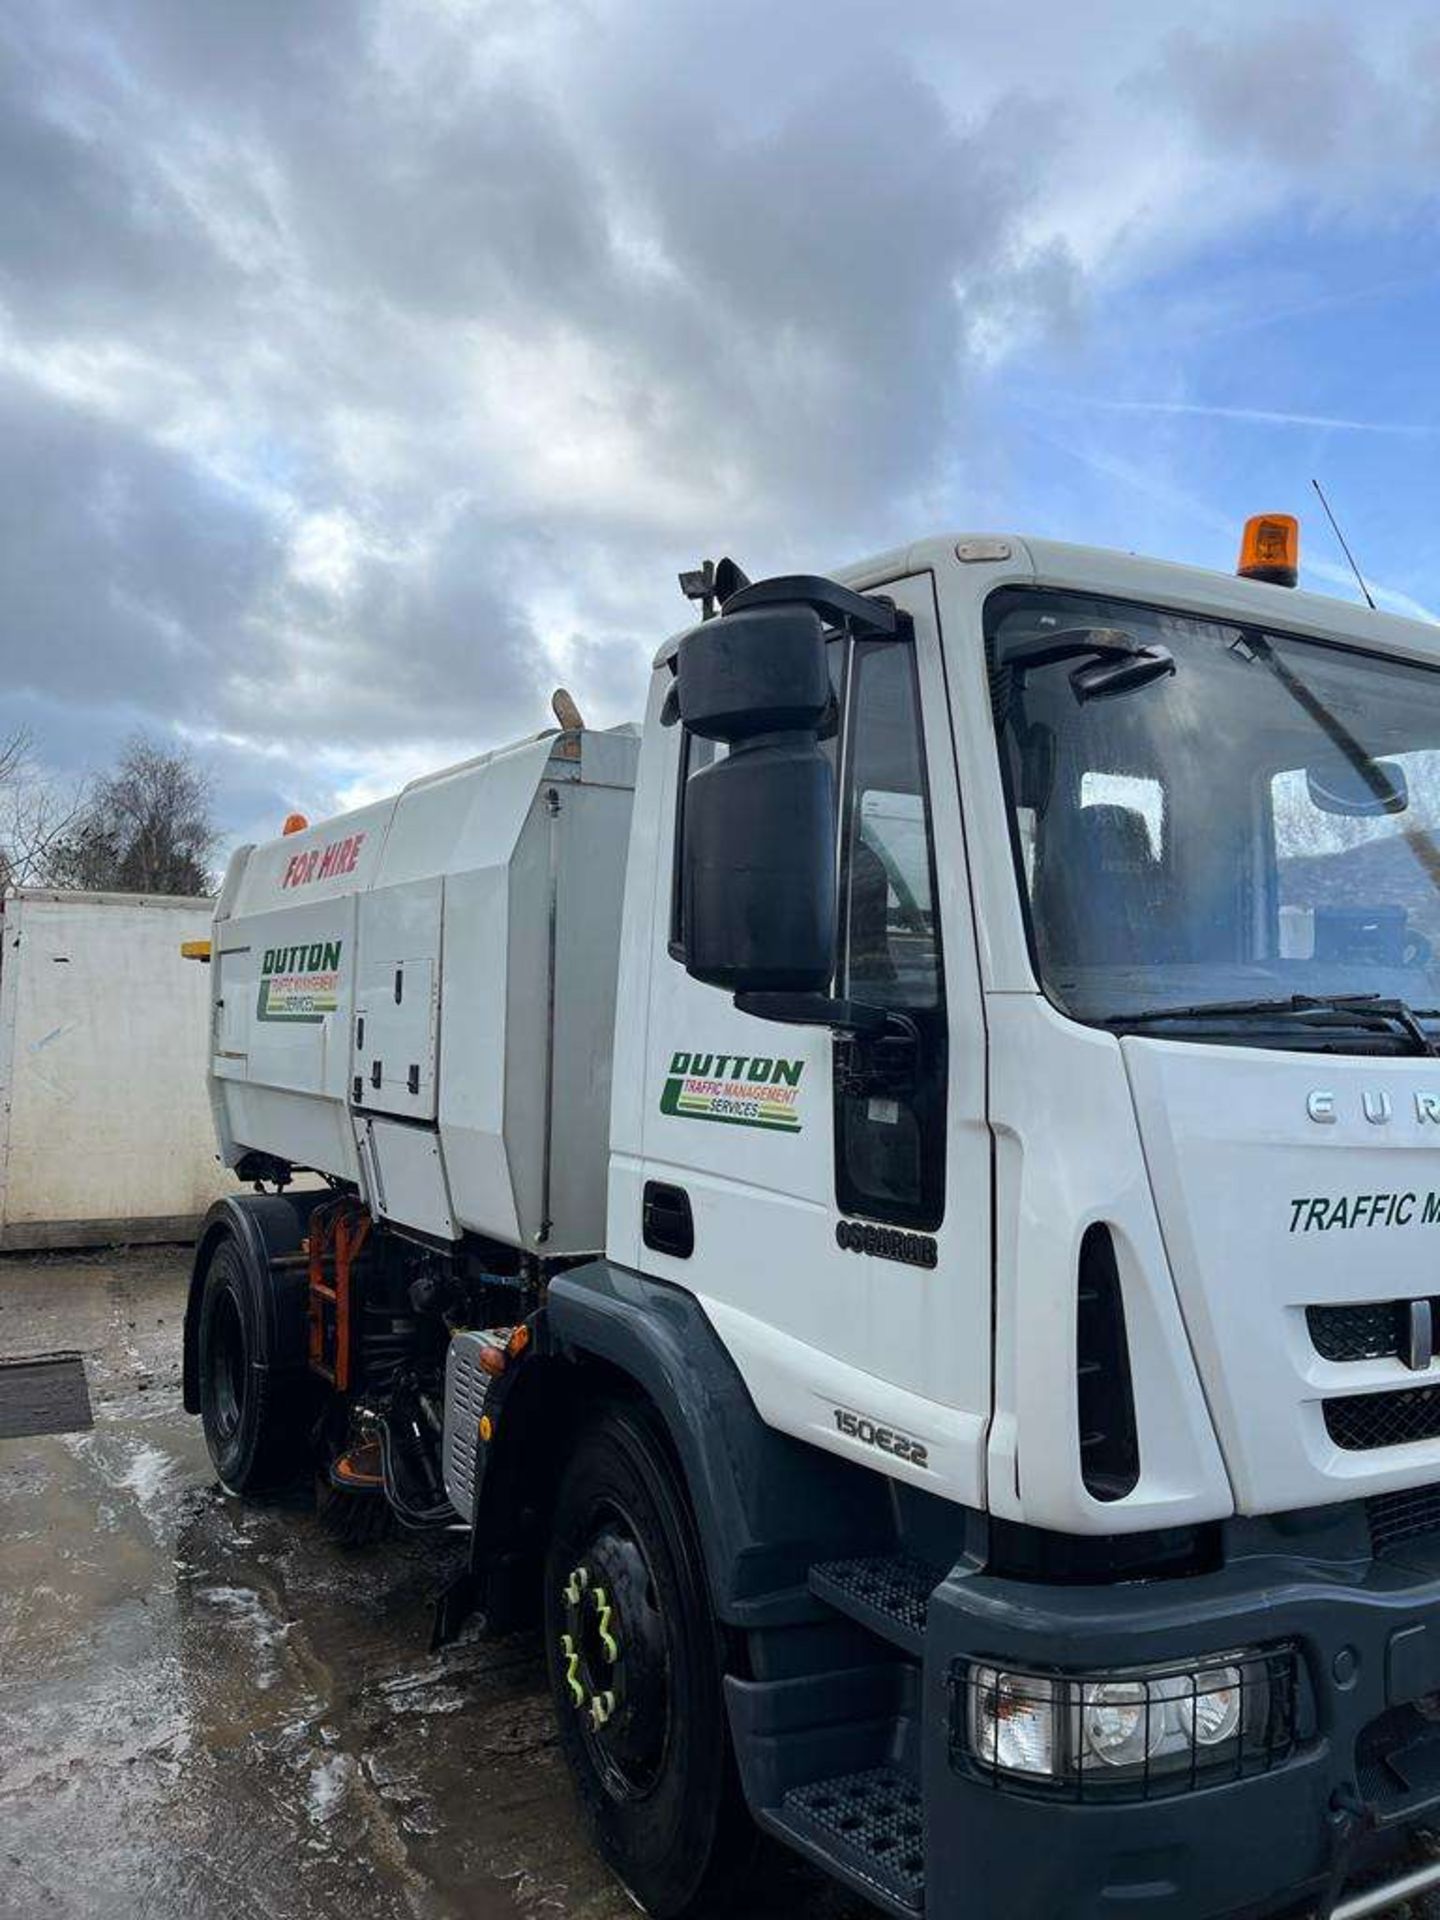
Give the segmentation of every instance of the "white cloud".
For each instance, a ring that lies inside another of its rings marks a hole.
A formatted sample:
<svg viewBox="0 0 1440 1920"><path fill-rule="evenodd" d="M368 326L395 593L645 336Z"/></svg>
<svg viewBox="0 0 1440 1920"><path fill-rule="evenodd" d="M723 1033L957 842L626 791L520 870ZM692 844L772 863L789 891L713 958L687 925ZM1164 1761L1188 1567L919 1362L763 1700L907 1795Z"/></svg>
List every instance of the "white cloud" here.
<svg viewBox="0 0 1440 1920"><path fill-rule="evenodd" d="M1407 437L1432 437L1436 429L1428 424L1371 420L1246 407L1235 407L1188 401L1114 399L1101 397L1070 395L1065 397L1069 404L1102 411L1196 416L1257 425L1396 435Z"/></svg>
<svg viewBox="0 0 1440 1920"><path fill-rule="evenodd" d="M889 545L985 482L986 458L968 445L976 392L1036 344L1080 341L1102 303L1140 309L1154 276L1288 210L1313 224L1434 204L1438 36L1418 3L1368 13L1220 0L1200 18L1177 0L967 7L922 0L897 17L856 0L647 7L639 1L367 0L337 21L323 0L147 0L145 7L59 0L0 20L0 565L0 657L16 695L73 710L76 748L137 722L181 724L215 756L237 820L306 781L312 802L346 800L545 721L545 695L562 675L603 720L633 709L656 634L683 618L674 571L728 545L763 566ZM1210 403L1176 384L1087 403L1111 411L1405 435L1405 424L1322 407ZM1169 472L1031 414L1061 456L1174 514L1220 517ZM1196 337L1314 304L1313 290L1245 283L1193 305Z"/></svg>
<svg viewBox="0 0 1440 1920"><path fill-rule="evenodd" d="M303 515L293 527L289 544L288 571L290 579L304 587L312 588L333 600L344 600L356 584L362 549L362 539L357 525L349 514L339 509Z"/></svg>

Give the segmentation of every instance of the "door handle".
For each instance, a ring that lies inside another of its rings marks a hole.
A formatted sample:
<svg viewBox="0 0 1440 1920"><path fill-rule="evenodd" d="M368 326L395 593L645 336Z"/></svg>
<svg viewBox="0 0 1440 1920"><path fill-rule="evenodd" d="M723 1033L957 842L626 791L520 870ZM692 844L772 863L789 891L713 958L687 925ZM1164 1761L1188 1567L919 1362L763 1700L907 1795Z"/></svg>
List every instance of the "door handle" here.
<svg viewBox="0 0 1440 1920"><path fill-rule="evenodd" d="M646 1183L643 1193L642 1220L642 1239L647 1248L681 1259L688 1259L694 1251L694 1225L689 1195L684 1188L651 1180Z"/></svg>

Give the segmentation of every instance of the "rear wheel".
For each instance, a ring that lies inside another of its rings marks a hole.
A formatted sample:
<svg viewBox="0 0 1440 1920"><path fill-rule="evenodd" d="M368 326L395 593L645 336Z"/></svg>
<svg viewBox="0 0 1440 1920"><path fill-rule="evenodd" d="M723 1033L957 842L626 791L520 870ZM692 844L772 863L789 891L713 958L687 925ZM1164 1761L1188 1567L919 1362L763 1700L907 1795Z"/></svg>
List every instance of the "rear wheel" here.
<svg viewBox="0 0 1440 1920"><path fill-rule="evenodd" d="M244 1495L292 1482L307 1463L307 1432L312 1410L309 1384L302 1374L282 1369L295 1357L271 1352L270 1318L262 1291L267 1281L252 1272L236 1241L228 1236L217 1245L205 1275L198 1328L198 1371L201 1419L208 1449L219 1478L228 1490Z"/></svg>
<svg viewBox="0 0 1440 1920"><path fill-rule="evenodd" d="M753 1837L735 1776L721 1690L720 1650L694 1524L661 1440L644 1415L618 1406L599 1417L577 1444L560 1489L546 1568L547 1661L563 1747L598 1848L643 1910L661 1920L696 1911L747 1862Z"/></svg>

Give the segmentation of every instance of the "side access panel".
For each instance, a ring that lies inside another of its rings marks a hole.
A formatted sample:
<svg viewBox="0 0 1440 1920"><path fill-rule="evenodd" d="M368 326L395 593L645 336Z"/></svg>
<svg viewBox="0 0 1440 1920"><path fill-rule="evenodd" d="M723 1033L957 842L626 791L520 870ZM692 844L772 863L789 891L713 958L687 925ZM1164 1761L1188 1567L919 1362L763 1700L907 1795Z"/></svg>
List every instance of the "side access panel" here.
<svg viewBox="0 0 1440 1920"><path fill-rule="evenodd" d="M378 1217L440 1239L455 1240L460 1237L453 1212L438 1134L432 1128L385 1118L356 1115L356 1130L366 1194L372 1210Z"/></svg>
<svg viewBox="0 0 1440 1920"><path fill-rule="evenodd" d="M354 1144L345 1108L356 958L354 897L330 895L216 922L213 935L210 1082L220 1137L232 1164L244 1148L262 1148L300 1165L355 1178Z"/></svg>
<svg viewBox="0 0 1440 1920"><path fill-rule="evenodd" d="M352 1101L357 1108L433 1122L437 1114L439 1001L443 884L439 877L360 895L358 919L359 974L353 1028Z"/></svg>

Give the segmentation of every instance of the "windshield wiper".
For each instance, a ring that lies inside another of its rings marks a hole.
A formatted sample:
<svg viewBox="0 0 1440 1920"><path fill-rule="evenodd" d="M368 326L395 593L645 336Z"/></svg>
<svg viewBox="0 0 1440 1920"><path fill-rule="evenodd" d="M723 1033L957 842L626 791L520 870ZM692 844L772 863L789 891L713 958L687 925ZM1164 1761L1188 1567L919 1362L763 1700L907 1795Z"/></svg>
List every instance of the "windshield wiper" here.
<svg viewBox="0 0 1440 1920"><path fill-rule="evenodd" d="M1295 995L1232 1001L1201 1002L1177 1007L1159 1007L1106 1018L1101 1024L1107 1027L1147 1026L1162 1022L1218 1019L1271 1014L1302 1015L1331 1013L1351 1017L1356 1023L1387 1027L1398 1026L1423 1055L1440 1055L1440 1043L1422 1027L1420 1013L1400 999L1372 993L1353 995ZM1437 1010L1424 1008L1423 1013L1432 1014Z"/></svg>

